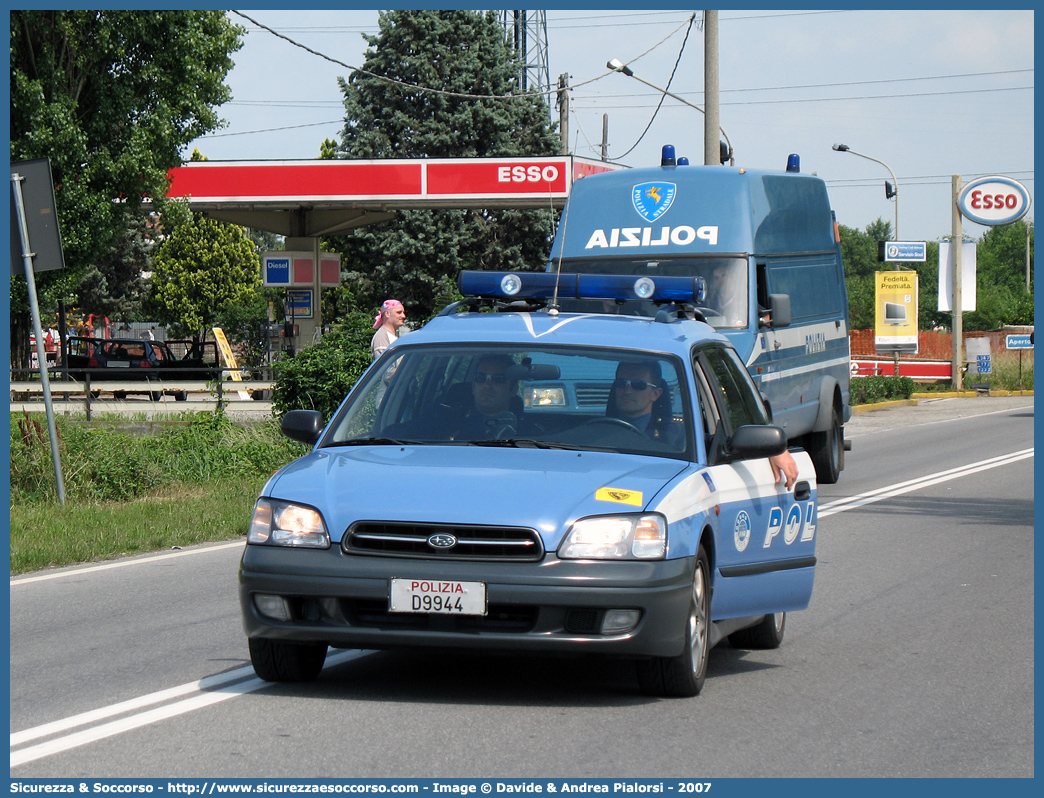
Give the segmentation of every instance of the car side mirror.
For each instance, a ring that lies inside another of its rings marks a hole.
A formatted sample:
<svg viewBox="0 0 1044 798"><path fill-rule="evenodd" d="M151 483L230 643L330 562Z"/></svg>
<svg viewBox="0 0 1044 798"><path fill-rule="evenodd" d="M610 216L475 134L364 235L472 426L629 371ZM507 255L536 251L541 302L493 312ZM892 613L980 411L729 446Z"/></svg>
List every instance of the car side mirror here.
<svg viewBox="0 0 1044 798"><path fill-rule="evenodd" d="M782 428L770 425L744 425L735 430L727 446L727 455L732 459L746 460L769 457L783 453L787 447L786 434Z"/></svg>
<svg viewBox="0 0 1044 798"><path fill-rule="evenodd" d="M323 415L318 411L312 410L291 410L284 415L281 422L281 431L287 438L312 446L318 439L324 427Z"/></svg>
<svg viewBox="0 0 1044 798"><path fill-rule="evenodd" d="M791 323L791 311L790 296L787 294L769 294L769 307L767 324L764 320L759 320L759 326L773 328L788 327Z"/></svg>

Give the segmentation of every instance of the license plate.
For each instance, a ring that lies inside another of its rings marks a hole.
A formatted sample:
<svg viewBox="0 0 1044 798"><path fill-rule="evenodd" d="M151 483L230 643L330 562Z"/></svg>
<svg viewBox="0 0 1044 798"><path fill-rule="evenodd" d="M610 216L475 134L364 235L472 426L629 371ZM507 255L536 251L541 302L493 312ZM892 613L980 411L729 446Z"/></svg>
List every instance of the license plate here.
<svg viewBox="0 0 1044 798"><path fill-rule="evenodd" d="M389 612L471 615L486 615L486 585L481 582L471 582L401 579L391 579L391 586Z"/></svg>

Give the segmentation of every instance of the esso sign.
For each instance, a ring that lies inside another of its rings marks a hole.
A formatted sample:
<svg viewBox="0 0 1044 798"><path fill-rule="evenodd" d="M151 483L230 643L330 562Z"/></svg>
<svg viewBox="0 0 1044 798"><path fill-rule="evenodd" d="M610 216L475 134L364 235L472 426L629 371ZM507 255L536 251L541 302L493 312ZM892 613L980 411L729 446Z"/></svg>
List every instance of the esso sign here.
<svg viewBox="0 0 1044 798"><path fill-rule="evenodd" d="M526 166L518 165L516 166L499 166L497 176L498 182L541 182L551 183L558 179L559 169L553 165L534 165Z"/></svg>
<svg viewBox="0 0 1044 798"><path fill-rule="evenodd" d="M1029 210L1030 198L1028 191L1022 184L1010 178L999 176L988 176L971 181L961 192L957 200L960 213L972 221L983 225L992 226L1005 225L1021 219Z"/></svg>

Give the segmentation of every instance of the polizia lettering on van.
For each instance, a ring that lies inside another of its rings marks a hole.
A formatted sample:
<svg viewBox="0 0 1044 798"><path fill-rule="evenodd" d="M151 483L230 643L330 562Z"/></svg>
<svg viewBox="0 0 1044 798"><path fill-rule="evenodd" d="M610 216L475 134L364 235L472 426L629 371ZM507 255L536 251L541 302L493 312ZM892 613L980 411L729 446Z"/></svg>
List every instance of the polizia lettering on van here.
<svg viewBox="0 0 1044 798"><path fill-rule="evenodd" d="M717 245L719 228L715 226L704 226L697 229L687 225L673 227L664 226L657 231L653 239L653 228L613 228L608 231L601 229L595 229L584 249L665 246L669 245L686 246L698 238L707 241L712 247Z"/></svg>

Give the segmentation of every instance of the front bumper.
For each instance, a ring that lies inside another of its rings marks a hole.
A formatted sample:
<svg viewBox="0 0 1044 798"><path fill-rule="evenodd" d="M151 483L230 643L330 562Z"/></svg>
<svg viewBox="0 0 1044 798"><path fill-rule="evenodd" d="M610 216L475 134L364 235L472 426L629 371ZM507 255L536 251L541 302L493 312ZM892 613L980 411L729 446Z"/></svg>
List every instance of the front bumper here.
<svg viewBox="0 0 1044 798"><path fill-rule="evenodd" d="M695 558L648 562L566 561L549 554L539 563L515 563L448 561L344 555L337 545L328 550L303 550L247 545L241 562L239 593L246 635L292 642L324 642L335 648L439 647L609 654L628 656L676 656L682 652ZM486 583L488 611L485 616L388 613L390 578L475 581ZM642 614L635 628L624 634L600 634L601 619L607 609L637 609ZM281 622L261 614L253 601L255 593L284 596L292 610L291 620Z"/></svg>

